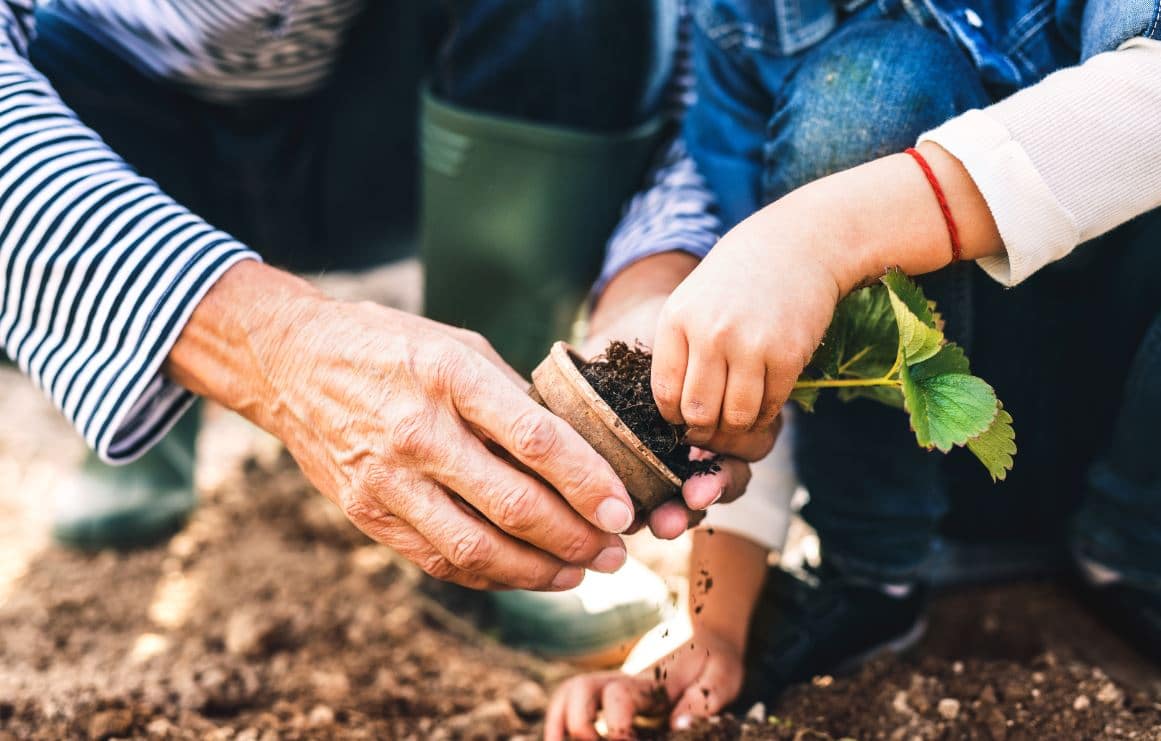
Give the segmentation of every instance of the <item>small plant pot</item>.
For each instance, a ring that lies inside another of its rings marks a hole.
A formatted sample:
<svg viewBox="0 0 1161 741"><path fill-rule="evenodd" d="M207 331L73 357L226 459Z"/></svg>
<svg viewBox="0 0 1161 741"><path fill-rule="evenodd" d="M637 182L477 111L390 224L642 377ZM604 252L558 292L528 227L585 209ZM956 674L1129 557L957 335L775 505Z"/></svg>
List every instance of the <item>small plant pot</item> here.
<svg viewBox="0 0 1161 741"><path fill-rule="evenodd" d="M584 378L577 367L584 360L565 342L555 342L547 356L532 373L533 388L530 393L535 400L566 421L609 463L624 483L639 512L650 511L678 493L682 482L624 423Z"/></svg>

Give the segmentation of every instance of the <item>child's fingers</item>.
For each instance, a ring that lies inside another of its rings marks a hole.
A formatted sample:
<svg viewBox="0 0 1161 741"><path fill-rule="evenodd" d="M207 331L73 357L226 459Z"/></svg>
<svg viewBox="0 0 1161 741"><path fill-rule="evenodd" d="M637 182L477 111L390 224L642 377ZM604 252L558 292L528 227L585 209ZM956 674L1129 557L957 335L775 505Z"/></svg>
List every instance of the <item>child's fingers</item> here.
<svg viewBox="0 0 1161 741"><path fill-rule="evenodd" d="M653 353L651 376L651 385L658 408L663 418L673 424L680 424L684 421L681 412L681 402L687 363L688 346L686 338L680 327L663 315L658 324Z"/></svg>
<svg viewBox="0 0 1161 741"><path fill-rule="evenodd" d="M596 718L596 701L604 684L611 678L607 675L582 675L568 680L559 687L552 696L545 718L545 741L564 741L564 739L597 739L598 735L594 725ZM585 712L586 703L590 708L586 716Z"/></svg>
<svg viewBox="0 0 1161 741"><path fill-rule="evenodd" d="M582 741L596 741L599 737L594 724L597 717L599 695L604 682L590 677L581 677L574 680L576 684L575 689L567 693L564 710L566 738Z"/></svg>
<svg viewBox="0 0 1161 741"><path fill-rule="evenodd" d="M732 502L744 493L751 477L750 467L747 463L732 457L721 457L717 462L720 470L715 473L693 476L684 483L682 493L687 506L693 510L703 510L718 502L725 503Z"/></svg>
<svg viewBox="0 0 1161 741"><path fill-rule="evenodd" d="M676 703L670 717L672 727L677 730L688 728L693 718L713 715L721 711L727 704L733 700L740 688L740 669L731 667L730 663L715 657L707 661L700 676L685 691Z"/></svg>
<svg viewBox="0 0 1161 741"><path fill-rule="evenodd" d="M728 374L721 411L721 418L718 426L724 433L737 434L744 433L752 429L758 420L762 407L766 383L766 368L763 356L747 354L729 359Z"/></svg>
<svg viewBox="0 0 1161 741"><path fill-rule="evenodd" d="M566 702L566 685L558 688L551 698L545 717L544 741L565 741L565 721L564 710Z"/></svg>
<svg viewBox="0 0 1161 741"><path fill-rule="evenodd" d="M699 444L711 438L718 426L727 379L727 364L724 356L713 351L700 354L696 348L690 354L685 374L680 407L682 417L688 428L686 440L694 444Z"/></svg>
<svg viewBox="0 0 1161 741"><path fill-rule="evenodd" d="M601 698L601 708L607 727L608 737L614 739L626 739L633 737L633 725L635 717L640 714L648 714L655 709L652 691L653 683L646 680L627 677L625 679L611 682L604 687Z"/></svg>

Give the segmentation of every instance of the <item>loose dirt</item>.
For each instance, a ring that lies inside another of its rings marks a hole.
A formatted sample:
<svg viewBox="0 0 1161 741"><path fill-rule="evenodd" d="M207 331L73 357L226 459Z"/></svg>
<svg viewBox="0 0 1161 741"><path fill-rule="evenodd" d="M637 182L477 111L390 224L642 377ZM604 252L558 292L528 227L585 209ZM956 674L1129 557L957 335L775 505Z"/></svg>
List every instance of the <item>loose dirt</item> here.
<svg viewBox="0 0 1161 741"><path fill-rule="evenodd" d="M189 526L166 546L127 555L80 555L56 549L42 551L0 599L0 739L114 738L229 739L384 738L513 738L538 736L547 693L570 669L500 646L491 637L487 601L478 594L434 584L348 526L336 509L311 490L285 456L251 460L212 491ZM929 637L914 657L878 661L852 677L820 677L739 721L727 715L674 738L1044 739L1101 738L1161 739L1161 677L1050 585L1032 584L968 591L938 601Z"/></svg>
<svg viewBox="0 0 1161 741"><path fill-rule="evenodd" d="M612 341L601 355L577 367L581 374L633 433L680 479L684 481L694 475L717 472L721 467L712 459L691 459L691 447L683 441L686 430L685 426L671 424L663 418L655 402L651 387L652 354L640 347L632 347L621 341Z"/></svg>

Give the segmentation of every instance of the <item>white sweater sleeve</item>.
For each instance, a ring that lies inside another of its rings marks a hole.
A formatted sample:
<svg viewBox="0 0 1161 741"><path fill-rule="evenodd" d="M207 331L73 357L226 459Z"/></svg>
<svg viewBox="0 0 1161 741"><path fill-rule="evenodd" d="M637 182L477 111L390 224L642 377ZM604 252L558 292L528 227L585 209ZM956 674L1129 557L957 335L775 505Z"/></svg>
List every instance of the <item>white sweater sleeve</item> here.
<svg viewBox="0 0 1161 741"><path fill-rule="evenodd" d="M24 55L32 7L30 0L0 0L0 346L75 425L87 442L109 461L127 461L143 452L172 426L194 397L162 376L160 368L196 305L217 279L237 261L258 258L253 252L177 204L118 157L66 107L44 77L37 73Z"/></svg>
<svg viewBox="0 0 1161 741"><path fill-rule="evenodd" d="M781 551L785 544L792 516L792 499L799 485L793 462L793 412L784 408L784 425L774 448L765 459L752 465L753 477L744 495L731 503L711 506L700 527L718 529L745 537L771 550Z"/></svg>
<svg viewBox="0 0 1161 741"><path fill-rule="evenodd" d="M1076 246L1161 205L1161 41L1137 38L1117 50L1096 55L1083 64L1054 73L1037 84L983 110L972 110L923 135L919 140L936 142L962 162L989 206L1005 245L1005 256L980 259L979 265L998 282L1012 287L1046 265L1069 254Z"/></svg>

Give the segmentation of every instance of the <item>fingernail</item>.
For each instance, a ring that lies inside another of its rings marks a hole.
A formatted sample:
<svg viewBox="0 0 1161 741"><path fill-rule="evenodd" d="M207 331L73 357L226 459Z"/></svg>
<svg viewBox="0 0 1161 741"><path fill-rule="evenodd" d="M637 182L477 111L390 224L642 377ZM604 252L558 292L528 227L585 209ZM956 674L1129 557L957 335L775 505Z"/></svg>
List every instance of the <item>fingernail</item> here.
<svg viewBox="0 0 1161 741"><path fill-rule="evenodd" d="M578 586L583 579L584 575L584 570L577 567L567 567L558 572L551 585L553 589L560 590L566 590Z"/></svg>
<svg viewBox="0 0 1161 741"><path fill-rule="evenodd" d="M596 511L596 518L599 525L608 532L617 533L623 532L632 524L633 518L632 511L626 503L616 498L608 498L599 505Z"/></svg>
<svg viewBox="0 0 1161 741"><path fill-rule="evenodd" d="M675 718L673 725L675 730L688 730L692 725L692 717L689 715L683 715Z"/></svg>
<svg viewBox="0 0 1161 741"><path fill-rule="evenodd" d="M726 491L725 487L722 487L718 492L714 498L707 504L707 507L717 503L724 495Z"/></svg>
<svg viewBox="0 0 1161 741"><path fill-rule="evenodd" d="M613 573L623 565L627 558L627 553L625 547L619 546L609 546L603 549L592 561L590 566L593 570L606 573Z"/></svg>

